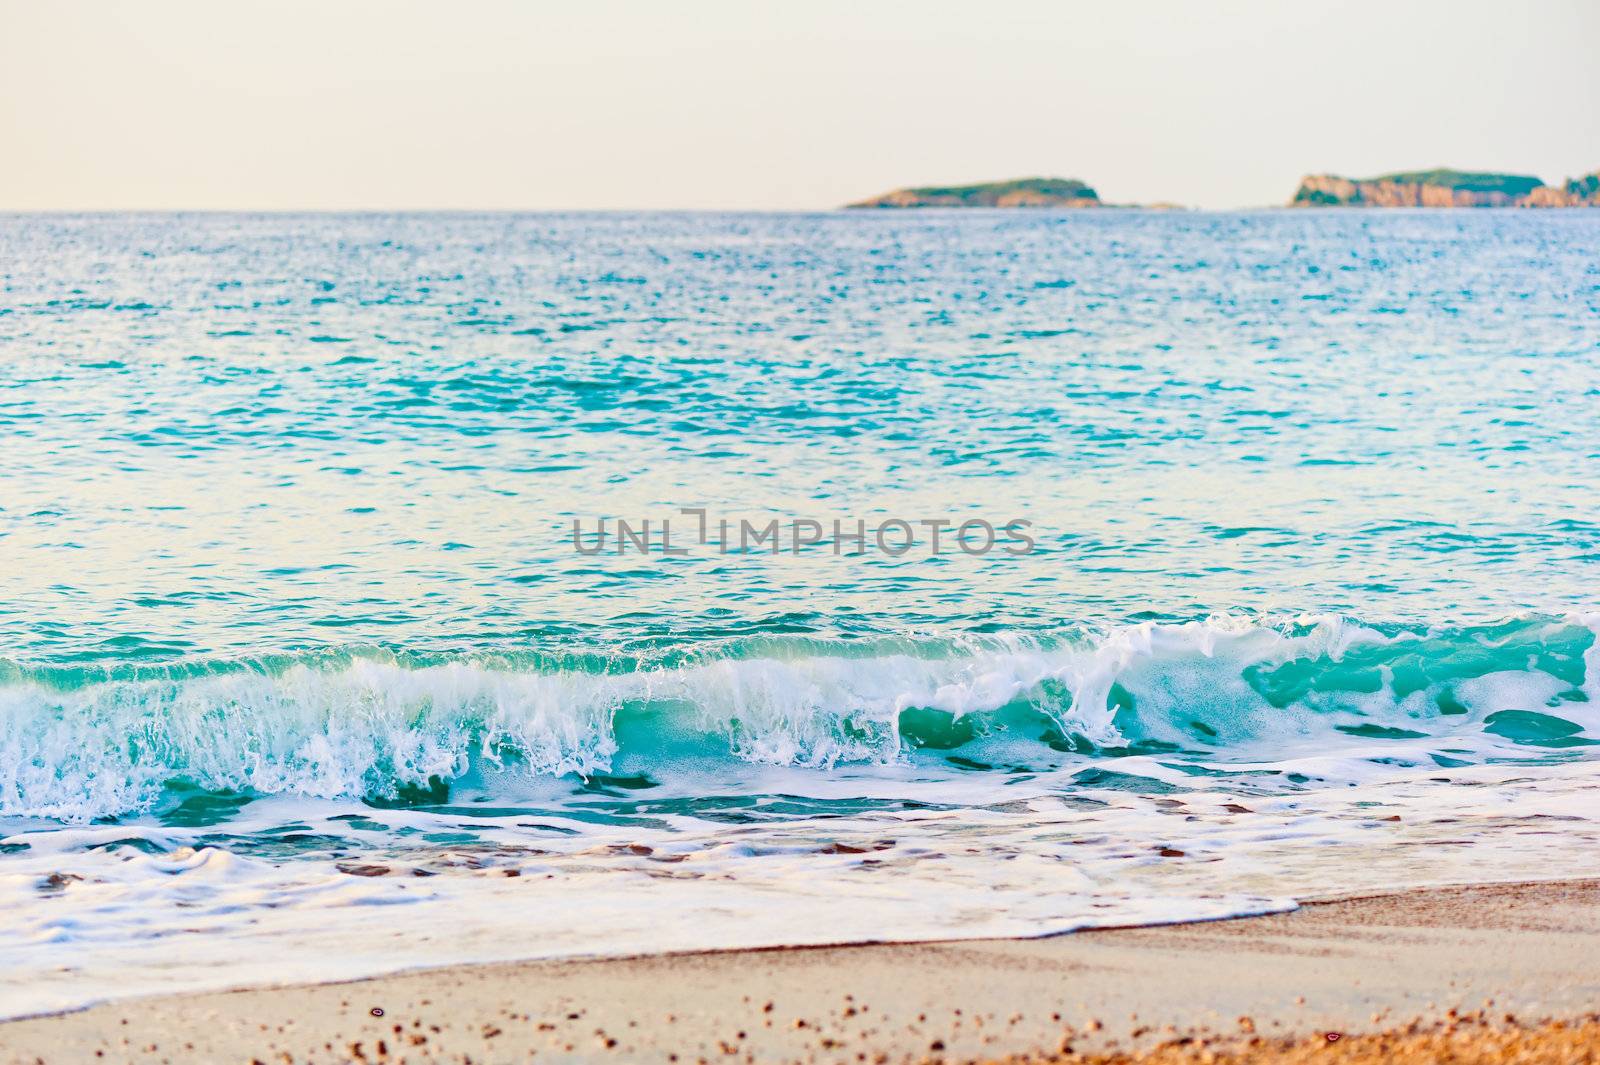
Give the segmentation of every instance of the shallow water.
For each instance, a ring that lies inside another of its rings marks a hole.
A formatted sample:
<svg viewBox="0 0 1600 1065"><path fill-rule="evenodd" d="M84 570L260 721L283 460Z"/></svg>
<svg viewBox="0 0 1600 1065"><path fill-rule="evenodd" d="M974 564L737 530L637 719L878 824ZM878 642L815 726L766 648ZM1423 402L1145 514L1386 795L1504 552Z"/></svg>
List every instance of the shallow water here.
<svg viewBox="0 0 1600 1065"><path fill-rule="evenodd" d="M1335 890L1596 872L1592 807L1600 670L1594 585L1600 559L1600 212L1157 213L1112 211L785 215L113 216L0 218L0 560L0 894L10 923L0 1013L32 1012L140 990L329 976L459 960L875 938L1042 934L1088 925L1255 912ZM866 524L866 547L794 544L794 520ZM1022 523L981 552L952 532L973 519ZM652 551L616 550L616 519L652 523ZM780 523L780 549L737 544L740 520ZM871 530L899 518L917 540L903 555L879 549ZM702 544L691 507L733 524ZM949 521L937 553L924 520ZM663 520L683 554L660 553Z"/></svg>

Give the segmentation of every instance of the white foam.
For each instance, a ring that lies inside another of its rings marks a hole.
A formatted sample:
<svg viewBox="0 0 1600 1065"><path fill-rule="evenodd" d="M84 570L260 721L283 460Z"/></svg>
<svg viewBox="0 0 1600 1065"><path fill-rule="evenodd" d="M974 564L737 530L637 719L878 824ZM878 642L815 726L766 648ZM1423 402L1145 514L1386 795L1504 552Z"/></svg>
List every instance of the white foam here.
<svg viewBox="0 0 1600 1065"><path fill-rule="evenodd" d="M276 672L235 670L174 680L105 680L64 691L29 679L0 686L0 813L83 821L151 808L174 778L206 788L331 798L381 793L397 784L461 778L476 765L526 776L587 775L615 768L625 712L647 715L659 745L700 743L705 757L825 769L852 763L894 764L909 757L899 716L909 708L932 708L959 718L1025 701L1059 727L1103 745L1123 744L1111 697L1118 686L1136 696L1139 735L1185 746L1203 743L1232 758L1254 759L1256 750L1306 742L1350 743L1334 727L1363 721L1435 731L1464 723L1438 722L1431 689L1401 698L1388 686L1377 692L1313 692L1289 707L1273 705L1249 683L1249 674L1298 660L1337 662L1354 648L1384 644L1451 649L1430 634L1390 636L1337 617L1298 619L1294 627L1219 617L1180 625L1140 624L1053 642L1013 635L930 647L908 641L867 654L805 642L759 656L712 658L682 665L612 673L532 669L465 659L418 667L357 657L336 668L299 663ZM1506 701L1530 706L1556 682L1528 664L1521 685L1509 674L1481 699L1482 677L1463 686L1476 712L1467 725ZM1586 652L1587 686L1594 706L1600 651ZM1214 739L1199 740L1190 719L1202 720ZM1568 619L1595 630L1599 621ZM1050 698L1052 684L1068 695Z"/></svg>
<svg viewBox="0 0 1600 1065"><path fill-rule="evenodd" d="M798 813L754 825L662 813L646 824L596 824L556 809L472 820L475 845L400 846L400 829L461 830L461 816L412 810L365 813L390 825L390 836L348 829L357 857L268 860L198 844L207 830L146 826L172 853L83 848L111 841L102 827L20 833L6 842L31 844L0 866L0 904L10 931L0 943L0 1016L59 1010L118 995L292 981L328 980L458 962L861 941L1045 935L1085 927L1201 919L1286 908L1299 898L1419 884L1600 875L1600 817L1591 800L1600 775L1594 762L1555 767L1482 767L1389 778L1356 786L1269 795L1220 789L1158 797L1037 782L1027 787L884 775L851 781L789 773L781 783L828 780L827 790L966 800L961 808L870 808L849 816ZM229 828L247 834L284 822L339 832L351 807L334 801L282 799L256 803ZM354 863L388 867L392 875L369 877L340 872ZM1131 757L1127 771L1155 776L1159 762ZM780 781L747 781L745 794ZM419 865L437 876L408 876Z"/></svg>

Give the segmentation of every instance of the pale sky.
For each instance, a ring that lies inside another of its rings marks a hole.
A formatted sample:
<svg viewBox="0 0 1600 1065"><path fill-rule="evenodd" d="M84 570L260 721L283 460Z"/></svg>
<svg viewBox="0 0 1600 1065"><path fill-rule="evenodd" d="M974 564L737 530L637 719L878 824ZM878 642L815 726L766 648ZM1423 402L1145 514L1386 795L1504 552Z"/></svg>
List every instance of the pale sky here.
<svg viewBox="0 0 1600 1065"><path fill-rule="evenodd" d="M1044 175L1083 178L1111 202L1168 200L1214 208L1283 203L1305 172L1370 173L1441 165L1528 172L1556 182L1600 167L1600 1L1558 0L1517 4L1471 0L1236 0L1232 2L871 2L541 2L368 0L145 0L137 3L0 0L0 209L357 209L826 208L900 186Z"/></svg>

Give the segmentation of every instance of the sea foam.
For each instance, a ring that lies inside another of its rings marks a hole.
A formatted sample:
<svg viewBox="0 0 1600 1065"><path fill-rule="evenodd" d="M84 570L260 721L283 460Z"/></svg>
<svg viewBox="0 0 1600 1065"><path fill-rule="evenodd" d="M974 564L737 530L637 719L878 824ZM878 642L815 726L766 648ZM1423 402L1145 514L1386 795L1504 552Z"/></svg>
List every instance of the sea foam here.
<svg viewBox="0 0 1600 1065"><path fill-rule="evenodd" d="M959 754L1044 769L1158 752L1180 762L1216 767L1287 757L1301 750L1423 761L1431 751L1478 762L1494 754L1561 755L1591 742L1597 718L1594 616L1417 630L1333 618L1264 623L1226 619L1171 625L1148 623L1056 636L997 636L957 641L904 638L866 644L774 638L702 648L667 665L579 656L413 657L374 652L209 662L108 677L13 665L0 689L0 814L82 821L155 809L172 785L271 795L393 799L421 787L433 795L460 779L500 781L627 772L662 783L686 764L751 763L827 770L847 764L899 765Z"/></svg>

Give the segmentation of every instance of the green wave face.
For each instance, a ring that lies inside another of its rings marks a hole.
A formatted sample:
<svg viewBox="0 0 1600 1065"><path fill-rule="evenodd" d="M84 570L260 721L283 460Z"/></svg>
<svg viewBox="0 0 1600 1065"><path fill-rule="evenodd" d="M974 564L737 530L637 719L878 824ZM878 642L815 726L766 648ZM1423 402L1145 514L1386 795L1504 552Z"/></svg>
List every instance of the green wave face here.
<svg viewBox="0 0 1600 1065"><path fill-rule="evenodd" d="M1581 619L1526 618L1493 625L1420 631L1337 620L1275 626L1222 621L1141 625L1049 637L1002 635L953 641L887 637L861 643L769 636L641 656L595 654L460 656L344 651L101 671L7 664L0 686L0 813L78 821L150 810L181 789L248 796L293 795L433 803L463 784L510 795L540 779L634 779L654 787L708 772L734 774L763 765L824 772L841 770L1048 773L1147 757L1207 775L1267 771L1291 780L1296 760L1346 758L1353 764L1458 765L1505 758L1561 760L1584 756L1597 741L1595 624Z"/></svg>

